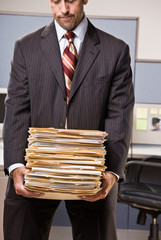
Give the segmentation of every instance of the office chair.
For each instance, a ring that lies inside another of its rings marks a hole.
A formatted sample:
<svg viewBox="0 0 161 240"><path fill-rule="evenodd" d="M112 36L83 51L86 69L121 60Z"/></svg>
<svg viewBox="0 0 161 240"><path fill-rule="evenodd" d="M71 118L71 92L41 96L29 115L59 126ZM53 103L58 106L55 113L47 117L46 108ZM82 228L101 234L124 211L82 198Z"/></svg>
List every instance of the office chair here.
<svg viewBox="0 0 161 240"><path fill-rule="evenodd" d="M145 225L146 215L149 214L152 216L152 222L150 226L150 234L147 240L159 240L159 226L157 223L157 218L161 212L161 157L152 156L142 160L132 161L127 162L126 166L126 170L127 180L124 182L119 183L118 197L118 201L129 205L140 210L139 211L137 222L138 224Z"/></svg>

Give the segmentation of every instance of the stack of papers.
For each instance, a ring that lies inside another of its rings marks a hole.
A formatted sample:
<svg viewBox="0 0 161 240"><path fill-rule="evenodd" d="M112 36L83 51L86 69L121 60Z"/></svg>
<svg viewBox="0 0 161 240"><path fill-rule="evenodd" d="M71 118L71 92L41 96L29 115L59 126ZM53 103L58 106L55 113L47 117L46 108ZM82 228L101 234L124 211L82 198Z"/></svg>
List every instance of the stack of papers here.
<svg viewBox="0 0 161 240"><path fill-rule="evenodd" d="M106 168L105 165L105 155L106 153L104 143L106 141L107 133L101 131L87 130L56 129L56 128L29 128L28 149L27 147L25 159L27 162L26 167L30 169L30 172L25 177L25 187L29 190L43 192L45 193L42 198L63 199L77 199L77 196L82 195L88 195L97 193L100 189L102 175Z"/></svg>

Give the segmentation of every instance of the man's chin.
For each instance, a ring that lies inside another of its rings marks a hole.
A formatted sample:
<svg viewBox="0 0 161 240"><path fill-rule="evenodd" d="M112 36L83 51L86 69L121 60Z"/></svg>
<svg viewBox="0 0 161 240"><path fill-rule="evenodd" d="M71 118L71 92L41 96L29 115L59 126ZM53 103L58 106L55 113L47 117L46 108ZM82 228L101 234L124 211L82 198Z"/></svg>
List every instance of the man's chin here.
<svg viewBox="0 0 161 240"><path fill-rule="evenodd" d="M59 19L58 23L62 28L68 31L69 31L75 28L75 24L71 21L70 22L71 18L67 19L61 19L61 22Z"/></svg>

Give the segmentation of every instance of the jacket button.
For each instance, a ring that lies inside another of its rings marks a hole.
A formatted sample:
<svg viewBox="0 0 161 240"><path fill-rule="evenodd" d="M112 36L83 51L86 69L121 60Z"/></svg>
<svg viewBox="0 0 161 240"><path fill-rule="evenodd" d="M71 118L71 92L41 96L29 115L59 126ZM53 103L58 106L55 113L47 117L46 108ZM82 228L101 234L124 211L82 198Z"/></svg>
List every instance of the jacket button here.
<svg viewBox="0 0 161 240"><path fill-rule="evenodd" d="M61 121L59 126L62 128L64 127L64 123L62 122Z"/></svg>

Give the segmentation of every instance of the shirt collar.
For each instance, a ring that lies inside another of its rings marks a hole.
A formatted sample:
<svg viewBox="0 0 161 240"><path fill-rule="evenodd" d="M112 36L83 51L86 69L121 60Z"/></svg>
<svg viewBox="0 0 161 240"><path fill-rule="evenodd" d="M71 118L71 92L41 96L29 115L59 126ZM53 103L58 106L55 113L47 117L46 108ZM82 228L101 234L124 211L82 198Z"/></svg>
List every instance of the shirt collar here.
<svg viewBox="0 0 161 240"><path fill-rule="evenodd" d="M87 30L88 24L87 17L85 16L83 20L81 22L73 31L77 37L78 37L81 42L83 42L85 34ZM54 20L57 34L58 38L58 40L59 42L67 31L60 26L56 21L57 20Z"/></svg>

